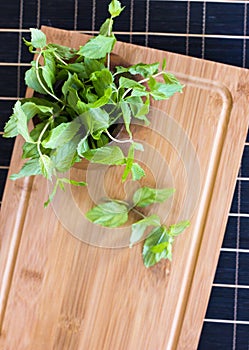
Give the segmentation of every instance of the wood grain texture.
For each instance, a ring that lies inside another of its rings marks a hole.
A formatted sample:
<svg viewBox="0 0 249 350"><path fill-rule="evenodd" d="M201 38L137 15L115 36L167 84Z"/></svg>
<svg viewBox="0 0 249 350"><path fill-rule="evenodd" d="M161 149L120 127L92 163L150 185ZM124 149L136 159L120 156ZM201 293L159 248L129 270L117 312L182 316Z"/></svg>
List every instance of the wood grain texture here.
<svg viewBox="0 0 249 350"><path fill-rule="evenodd" d="M135 136L148 144L147 159L143 160L152 172L147 180L149 184L173 184L177 191L171 204L170 213L165 219L168 224L182 215L191 215L191 227L175 241L172 262L164 261L149 269L144 268L141 257L141 243L132 248L112 249L96 247L85 243L71 235L58 220L52 207L43 210L43 203L47 197L47 182L41 178L19 180L15 182L7 181L1 212L1 254L0 258L1 288L1 327L0 350L67 349L73 350L94 349L196 349L199 338L221 246L247 131L249 119L248 94L248 83L249 74L247 70L134 45L118 43L114 50L130 63L161 61L166 56L168 70L174 72L185 85L184 93L176 95L169 101L156 103L156 107L169 117L166 127L160 118L152 121L152 127L149 131L135 125ZM75 32L43 27L49 40L75 47L85 42L89 37ZM71 196L81 211L91 202L86 193L72 190ZM17 138L10 171L15 172L20 166L21 139ZM119 195L112 184L117 183L116 173L111 171L107 179L107 192ZM84 222L82 234L98 235L101 231ZM59 198L58 205L64 215L69 209ZM186 200L188 194L196 204L192 208ZM158 208L159 214L163 216L168 208L163 206ZM190 143L195 151L194 157L187 152ZM78 169L73 169L72 176L81 176ZM200 177L193 173L196 169L200 171ZM87 198L83 205L81 197ZM154 154L158 151L158 159Z"/></svg>

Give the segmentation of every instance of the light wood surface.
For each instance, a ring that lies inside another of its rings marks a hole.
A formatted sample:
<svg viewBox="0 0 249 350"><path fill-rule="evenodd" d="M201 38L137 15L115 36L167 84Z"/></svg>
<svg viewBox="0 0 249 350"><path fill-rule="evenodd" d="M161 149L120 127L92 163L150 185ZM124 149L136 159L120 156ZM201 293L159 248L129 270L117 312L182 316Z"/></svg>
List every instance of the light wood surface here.
<svg viewBox="0 0 249 350"><path fill-rule="evenodd" d="M172 262L164 261L149 269L144 268L141 256L142 243L138 244L132 248L100 248L87 243L101 242L104 247L110 244L104 238L106 231L87 223L82 216L96 194L72 189L69 198L79 210L73 231L82 230L74 236L64 228L70 208L60 195L55 200L55 213L52 206L43 210L43 202L48 198L47 182L42 178L25 178L15 182L7 181L1 212L0 299L1 325L0 350L82 350L117 349L132 350L197 349L198 342L216 268L248 127L249 118L248 89L249 74L247 70L134 45L118 43L114 50L130 63L162 61L166 56L168 70L175 73L185 86L183 94L175 95L171 100L156 103L151 126L147 131L135 125L135 136L149 148L139 160L147 166L149 175L145 183L151 185L176 187L176 193L171 202L155 208L167 224L184 217L191 220L190 228L175 240ZM50 41L75 47L86 41L89 37L75 32L43 27ZM120 189L117 173L112 169L107 169L104 178L106 192L112 196L122 196L132 190L127 187ZM21 146L23 141L17 137L9 172L16 172L20 167ZM69 176L89 176L74 168ZM117 245L121 246L127 244L121 240Z"/></svg>

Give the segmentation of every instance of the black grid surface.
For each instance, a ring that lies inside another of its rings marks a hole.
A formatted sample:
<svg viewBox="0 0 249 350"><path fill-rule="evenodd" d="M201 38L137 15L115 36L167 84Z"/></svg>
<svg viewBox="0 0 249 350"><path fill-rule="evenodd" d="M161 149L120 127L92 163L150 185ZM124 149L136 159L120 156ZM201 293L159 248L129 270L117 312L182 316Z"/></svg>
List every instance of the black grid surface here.
<svg viewBox="0 0 249 350"><path fill-rule="evenodd" d="M126 6L126 10L120 17L115 28L119 40L131 42L138 44L234 65L249 68L249 9L247 1L235 1L211 0L207 1L123 0L122 4ZM231 349L244 350L249 349L249 209L249 136L245 147L240 171L238 175L236 188L215 278L198 348L200 350L222 349L227 350ZM67 29L94 33L98 28L107 14L106 8L109 1L85 0L9 0L0 2L0 134L11 112L12 107L16 99L24 96L25 88L23 81L25 71L31 58L22 42L22 37L29 38L29 28L44 25ZM14 141L0 137L0 201L2 197Z"/></svg>

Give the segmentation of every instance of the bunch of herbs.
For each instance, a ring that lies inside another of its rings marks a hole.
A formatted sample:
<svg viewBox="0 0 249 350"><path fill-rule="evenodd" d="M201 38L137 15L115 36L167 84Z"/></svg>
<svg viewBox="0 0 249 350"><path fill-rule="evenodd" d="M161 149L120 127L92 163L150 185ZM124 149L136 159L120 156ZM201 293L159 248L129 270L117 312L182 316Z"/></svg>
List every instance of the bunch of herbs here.
<svg viewBox="0 0 249 350"><path fill-rule="evenodd" d="M182 92L182 86L175 76L165 70L166 61L149 64L139 63L127 67L117 66L111 70L111 56L116 40L113 30L114 19L120 15L124 8L118 0L112 0L108 8L110 16L102 25L98 35L92 38L84 45L76 49L48 42L46 36L41 30L31 28L31 41L23 40L35 58L25 75L25 84L34 90L34 97L18 100L13 107L13 112L5 126L3 137L14 137L20 134L24 139L22 158L27 160L19 172L11 175L11 179L15 180L25 176L42 175L49 180L56 179L54 188L45 206L51 202L58 187L63 189L66 183L78 186L86 186L85 181L77 181L58 176L57 173L65 173L76 163L84 158L94 163L123 166L122 182L126 180L130 173L133 180L139 180L145 175L145 171L135 160L135 150L143 151L143 145L134 141L130 126L133 118L148 125L148 116L151 100L166 100L178 92ZM171 258L171 246L174 236L188 226L188 221L168 228L160 223L160 219L156 214L143 218L132 225L131 245L140 240L147 226L155 227L145 242L143 254L145 266L151 266L162 258ZM134 202L132 206L111 199L89 211L86 215L90 221L109 227L120 226L126 221L129 211L139 207L166 200L170 189L155 190L144 187L134 194ZM127 139L118 141L112 133L114 125L121 120L127 133ZM129 149L126 156L118 143L129 143ZM28 125L31 119L38 121L30 132ZM162 77L163 81L157 82L158 75ZM149 192L152 199L146 202ZM114 145L109 142L116 141Z"/></svg>

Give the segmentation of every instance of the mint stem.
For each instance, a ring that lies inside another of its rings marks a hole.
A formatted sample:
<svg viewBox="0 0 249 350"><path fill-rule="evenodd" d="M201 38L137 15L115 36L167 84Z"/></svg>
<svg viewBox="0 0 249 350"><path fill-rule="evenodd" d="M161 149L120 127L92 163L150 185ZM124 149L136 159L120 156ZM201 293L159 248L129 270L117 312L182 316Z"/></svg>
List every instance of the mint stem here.
<svg viewBox="0 0 249 350"><path fill-rule="evenodd" d="M119 143L133 143L133 139L132 138L124 140L119 140L115 138L111 135L107 129L105 131L108 136L111 140L116 142Z"/></svg>
<svg viewBox="0 0 249 350"><path fill-rule="evenodd" d="M133 207L132 206L131 211L133 211L137 214L144 218L146 218L146 216L139 211Z"/></svg>
<svg viewBox="0 0 249 350"><path fill-rule="evenodd" d="M41 132L37 141L37 149L40 156L41 158L42 154L40 147L41 141L44 134L51 122L50 118L49 120L44 127Z"/></svg>
<svg viewBox="0 0 249 350"><path fill-rule="evenodd" d="M63 60L61 59L59 55L58 56L56 52L53 52L55 57L59 60L57 61L60 61L63 65L67 66L69 64L67 63Z"/></svg>
<svg viewBox="0 0 249 350"><path fill-rule="evenodd" d="M112 21L111 23L112 17L111 15L111 19L108 27L108 37L112 36L111 35L111 30L112 24L111 26ZM107 67L110 71L110 53L108 53L107 56Z"/></svg>
<svg viewBox="0 0 249 350"><path fill-rule="evenodd" d="M39 61L42 55L42 51L43 53L42 49L39 53L37 58L36 61L35 67L36 71L36 75L39 83L46 93L48 94L59 102L63 103L60 99L48 90L44 85L40 78L39 71L39 69L42 67L39 67Z"/></svg>

